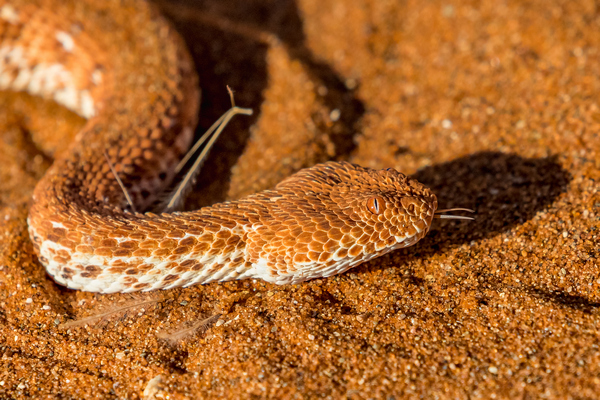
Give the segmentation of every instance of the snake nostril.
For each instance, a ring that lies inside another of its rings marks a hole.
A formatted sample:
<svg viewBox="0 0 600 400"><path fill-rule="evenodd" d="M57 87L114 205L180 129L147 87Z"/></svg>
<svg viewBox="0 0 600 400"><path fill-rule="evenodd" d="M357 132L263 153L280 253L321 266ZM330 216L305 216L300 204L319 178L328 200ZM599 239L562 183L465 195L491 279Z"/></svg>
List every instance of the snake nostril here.
<svg viewBox="0 0 600 400"><path fill-rule="evenodd" d="M402 198L401 199L401 203L405 211L410 215L416 215L416 207L420 205L418 201L418 200L413 197L404 197Z"/></svg>

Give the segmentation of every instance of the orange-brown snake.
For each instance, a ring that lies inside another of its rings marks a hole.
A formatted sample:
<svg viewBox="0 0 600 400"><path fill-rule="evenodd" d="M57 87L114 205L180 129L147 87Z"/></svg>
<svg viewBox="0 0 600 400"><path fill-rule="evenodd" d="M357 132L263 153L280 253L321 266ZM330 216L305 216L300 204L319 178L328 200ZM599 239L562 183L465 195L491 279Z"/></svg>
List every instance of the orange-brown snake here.
<svg viewBox="0 0 600 400"><path fill-rule="evenodd" d="M25 92L53 100L89 120L63 157L58 157L36 187L28 219L30 236L40 260L55 281L70 288L104 293L159 289L233 279L257 278L283 285L336 274L393 250L412 245L427 234L437 207L436 197L423 185L392 169L378 171L343 162L330 162L302 170L271 189L236 201L222 203L191 212L143 213L128 210L126 196L115 178L116 172L137 211L147 209L172 182L175 167L190 146L196 121L199 91L193 63L179 35L152 7L143 0L28 0L0 0L0 89Z"/></svg>

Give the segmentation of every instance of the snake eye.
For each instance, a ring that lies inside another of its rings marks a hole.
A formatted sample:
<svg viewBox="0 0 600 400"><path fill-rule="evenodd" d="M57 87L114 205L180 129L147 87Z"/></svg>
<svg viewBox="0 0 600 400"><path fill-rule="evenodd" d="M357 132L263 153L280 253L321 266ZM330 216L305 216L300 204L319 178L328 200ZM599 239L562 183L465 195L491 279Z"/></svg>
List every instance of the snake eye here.
<svg viewBox="0 0 600 400"><path fill-rule="evenodd" d="M383 213L385 209L385 201L379 196L376 196L369 198L366 203L366 205L370 212L374 214L379 215Z"/></svg>

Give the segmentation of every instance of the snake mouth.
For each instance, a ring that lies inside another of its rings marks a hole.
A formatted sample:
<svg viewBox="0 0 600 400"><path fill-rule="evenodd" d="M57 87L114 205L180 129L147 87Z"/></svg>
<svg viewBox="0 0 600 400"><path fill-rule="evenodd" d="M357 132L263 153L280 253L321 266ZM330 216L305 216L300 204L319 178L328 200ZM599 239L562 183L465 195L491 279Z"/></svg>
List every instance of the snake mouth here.
<svg viewBox="0 0 600 400"><path fill-rule="evenodd" d="M414 226L417 230L417 234L415 236L416 241L415 242L420 240L425 237L428 233L432 226L432 222L435 214L433 213L428 213L428 215L423 219L414 225Z"/></svg>

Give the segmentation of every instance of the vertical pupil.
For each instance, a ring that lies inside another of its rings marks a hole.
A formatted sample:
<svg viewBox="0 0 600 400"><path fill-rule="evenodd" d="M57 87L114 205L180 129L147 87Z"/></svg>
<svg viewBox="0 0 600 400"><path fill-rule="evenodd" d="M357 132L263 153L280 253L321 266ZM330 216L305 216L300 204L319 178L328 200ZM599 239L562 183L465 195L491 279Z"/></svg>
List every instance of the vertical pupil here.
<svg viewBox="0 0 600 400"><path fill-rule="evenodd" d="M380 197L376 196L369 198L368 201L367 200L366 205L369 211L374 214L379 215L382 213L385 208L385 204L384 200ZM384 202L382 203L380 205L380 202Z"/></svg>

